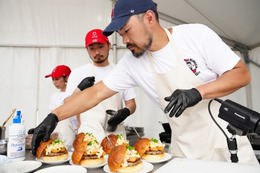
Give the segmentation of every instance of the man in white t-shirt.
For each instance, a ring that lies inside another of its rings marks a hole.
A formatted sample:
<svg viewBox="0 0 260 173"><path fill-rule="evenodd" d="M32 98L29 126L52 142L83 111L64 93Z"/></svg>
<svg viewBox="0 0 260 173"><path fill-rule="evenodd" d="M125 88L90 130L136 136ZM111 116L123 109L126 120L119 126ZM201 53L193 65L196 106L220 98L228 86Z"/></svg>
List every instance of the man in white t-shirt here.
<svg viewBox="0 0 260 173"><path fill-rule="evenodd" d="M105 135L111 133L118 134L122 134L125 139L126 137L125 129L123 122L130 114L134 113L136 107L135 102L135 92L133 88L129 88L103 101L93 108L85 112L80 114L80 120L79 124L78 133L84 132L85 133L92 133L100 143L105 136ZM97 83L103 79L115 68L115 64L109 62L109 52L111 45L108 38L102 34L102 30L98 29L93 29L86 34L85 41L85 46L88 53L92 61L89 63L75 69L71 73L68 81L66 93L68 96L72 95L74 91L82 87L78 87L82 80L88 77L95 76L95 82ZM115 131L110 132L108 131L105 133L106 116L106 110L110 110L118 110L117 117L121 117L112 125L117 126Z"/></svg>
<svg viewBox="0 0 260 173"><path fill-rule="evenodd" d="M240 59L227 45L223 43L219 36L206 26L198 24L187 24L165 29L160 26L156 6L152 0L118 0L114 8L112 15L112 21L103 32L104 35L109 36L115 31L122 37L123 42L131 52L128 52L120 61L112 72L102 81L78 95L77 98L71 100L66 104L56 109L44 120L42 125L38 127L41 133L40 128L47 129L51 129L55 127L55 121L62 120L73 115L74 112L81 112L89 109L103 100L127 88L138 86L150 97L152 101L166 113L172 130L171 147L171 154L177 157L230 162L230 156L225 137L210 117L208 110L209 101L213 98L225 96L233 92L246 85L250 82L250 75L244 64ZM239 163L247 163L258 164L252 148L246 136L237 137ZM211 111L225 132L227 123L217 117L220 104L212 101L211 107ZM38 140L45 140L41 135L34 135L32 144L35 148L38 144ZM51 126L46 126L50 121L54 122ZM73 108L77 103L77 109Z"/></svg>

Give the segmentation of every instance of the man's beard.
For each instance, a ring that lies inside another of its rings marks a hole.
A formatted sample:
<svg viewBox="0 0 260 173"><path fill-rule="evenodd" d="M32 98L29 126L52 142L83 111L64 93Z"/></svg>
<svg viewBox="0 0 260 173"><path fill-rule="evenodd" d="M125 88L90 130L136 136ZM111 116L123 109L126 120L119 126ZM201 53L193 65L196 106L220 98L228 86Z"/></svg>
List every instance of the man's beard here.
<svg viewBox="0 0 260 173"><path fill-rule="evenodd" d="M149 36L147 40L148 42L149 43L145 44L144 45L142 48L138 46L135 44L127 44L127 49L129 46L133 46L139 50L139 52L136 52L135 49L131 50L132 54L137 58L141 57L146 51L147 50L151 47L153 40L153 38L151 34L149 34Z"/></svg>
<svg viewBox="0 0 260 173"><path fill-rule="evenodd" d="M108 59L108 55L105 59L97 60L99 59L95 60L96 58L95 59L96 56L100 56L101 55L97 55L94 57L93 61L98 64L100 64L104 62ZM102 55L101 58L103 57Z"/></svg>

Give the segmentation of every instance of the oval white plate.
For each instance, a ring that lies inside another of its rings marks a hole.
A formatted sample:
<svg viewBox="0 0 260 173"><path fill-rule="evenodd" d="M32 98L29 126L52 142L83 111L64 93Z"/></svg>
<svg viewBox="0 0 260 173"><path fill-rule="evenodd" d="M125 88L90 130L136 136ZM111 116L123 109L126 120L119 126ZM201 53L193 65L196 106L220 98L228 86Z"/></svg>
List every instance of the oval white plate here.
<svg viewBox="0 0 260 173"><path fill-rule="evenodd" d="M152 163L160 163L170 160L172 157L173 156L168 153L165 153L165 157L163 159L155 161L143 160L144 161Z"/></svg>
<svg viewBox="0 0 260 173"><path fill-rule="evenodd" d="M71 159L72 153L73 152L68 152L69 154L67 159L66 160L56 161L46 161L42 160L42 158L39 159L37 157L36 160L41 162L45 164L53 164L54 165L63 163L67 162Z"/></svg>
<svg viewBox="0 0 260 173"><path fill-rule="evenodd" d="M62 173L71 173L75 172L80 173L87 173L87 169L81 166L74 166L70 165L66 165L64 166L54 166L47 168L45 168L35 172L36 173L55 173L53 172Z"/></svg>
<svg viewBox="0 0 260 173"><path fill-rule="evenodd" d="M19 161L15 162L11 162L4 164L0 165L0 170L1 170L0 172L6 172L15 173L19 172L21 173L21 172L25 173L26 172L30 172L35 170L41 166L42 164L41 162L37 161Z"/></svg>
<svg viewBox="0 0 260 173"><path fill-rule="evenodd" d="M143 169L137 172L134 173L146 173L152 171L154 167L151 163L144 161L143 162ZM108 165L105 165L103 168L104 171L108 173L112 173L110 170Z"/></svg>
<svg viewBox="0 0 260 173"><path fill-rule="evenodd" d="M101 165L87 166L80 165L78 166L82 166L89 169L93 169L101 167L107 164L107 160L108 156L106 154L104 157L104 163L100 164ZM73 164L72 160L71 160L68 162L72 165L74 165L76 164ZM76 165L76 166L77 166L78 165Z"/></svg>

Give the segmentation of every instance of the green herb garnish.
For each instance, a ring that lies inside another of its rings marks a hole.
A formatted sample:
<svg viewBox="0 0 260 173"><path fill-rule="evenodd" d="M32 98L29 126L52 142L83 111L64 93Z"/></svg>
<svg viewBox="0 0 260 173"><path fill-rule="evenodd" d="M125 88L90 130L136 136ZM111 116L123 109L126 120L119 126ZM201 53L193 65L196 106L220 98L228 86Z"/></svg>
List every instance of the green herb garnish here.
<svg viewBox="0 0 260 173"><path fill-rule="evenodd" d="M91 141L87 144L90 145L97 144L98 143L97 140L93 140L95 141Z"/></svg>
<svg viewBox="0 0 260 173"><path fill-rule="evenodd" d="M93 134L91 133L85 133L85 137L86 135L90 136L93 136Z"/></svg>
<svg viewBox="0 0 260 173"><path fill-rule="evenodd" d="M118 135L116 135L117 139L122 139L122 134Z"/></svg>
<svg viewBox="0 0 260 173"><path fill-rule="evenodd" d="M53 140L51 144L54 145L58 143L64 143L60 140L54 140L54 142Z"/></svg>
<svg viewBox="0 0 260 173"><path fill-rule="evenodd" d="M125 147L129 150L134 150L135 148L128 145L128 146Z"/></svg>
<svg viewBox="0 0 260 173"><path fill-rule="evenodd" d="M154 138L149 139L155 143L158 143L158 140Z"/></svg>

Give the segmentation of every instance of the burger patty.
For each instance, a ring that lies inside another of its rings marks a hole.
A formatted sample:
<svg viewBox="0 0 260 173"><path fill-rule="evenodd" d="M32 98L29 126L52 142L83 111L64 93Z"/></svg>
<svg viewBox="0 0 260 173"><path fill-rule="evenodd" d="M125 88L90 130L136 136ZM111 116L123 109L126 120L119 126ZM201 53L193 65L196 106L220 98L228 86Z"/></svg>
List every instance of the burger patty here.
<svg viewBox="0 0 260 173"><path fill-rule="evenodd" d="M140 158L138 159L134 162L127 162L129 167L134 166L140 163L141 162L142 162Z"/></svg>
<svg viewBox="0 0 260 173"><path fill-rule="evenodd" d="M162 154L164 152L162 151L158 151L160 150L156 151L149 151L151 150L147 151L146 150L145 154L153 155Z"/></svg>
<svg viewBox="0 0 260 173"><path fill-rule="evenodd" d="M83 154L82 159L98 159L98 156L96 155L84 155Z"/></svg>
<svg viewBox="0 0 260 173"><path fill-rule="evenodd" d="M62 153L62 151L55 153L48 153L48 155L44 154L46 156L57 156L62 155L67 153L67 150L63 151Z"/></svg>

